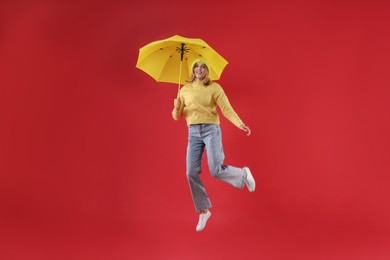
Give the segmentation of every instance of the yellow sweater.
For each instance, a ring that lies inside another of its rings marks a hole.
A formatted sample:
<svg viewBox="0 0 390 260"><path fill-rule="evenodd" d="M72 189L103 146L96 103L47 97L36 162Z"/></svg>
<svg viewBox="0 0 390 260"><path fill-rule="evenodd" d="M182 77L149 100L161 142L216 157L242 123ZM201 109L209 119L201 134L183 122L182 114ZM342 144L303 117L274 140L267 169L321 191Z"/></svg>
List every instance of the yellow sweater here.
<svg viewBox="0 0 390 260"><path fill-rule="evenodd" d="M174 119L178 120L183 115L186 117L187 125L196 124L220 124L219 117L217 111L217 105L221 110L222 114L231 122L238 127L244 124L242 121L233 109L221 86L213 81L209 86L205 86L201 83L195 83L194 83L183 86L180 92L181 107L179 113L173 113Z"/></svg>

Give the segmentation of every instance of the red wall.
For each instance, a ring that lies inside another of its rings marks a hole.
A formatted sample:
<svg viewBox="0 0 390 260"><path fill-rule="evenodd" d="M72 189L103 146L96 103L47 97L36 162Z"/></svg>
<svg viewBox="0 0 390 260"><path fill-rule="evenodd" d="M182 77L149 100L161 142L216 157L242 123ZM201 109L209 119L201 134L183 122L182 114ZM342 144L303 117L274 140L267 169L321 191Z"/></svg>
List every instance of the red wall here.
<svg viewBox="0 0 390 260"><path fill-rule="evenodd" d="M201 0L192 2L174 1L103 1L70 1L6 1L0 8L0 209L0 259L5 260L28 259L243 259L386 259L390 257L389 155L390 63L389 4L385 1L238 1L231 3ZM197 220L185 175L186 124L171 120L172 101L176 94L176 85L156 82L135 67L139 48L146 44L175 34L204 39L229 61L220 81L236 111L253 132L249 138L225 119L221 121L227 163L239 166L249 165L257 181L257 190L253 194L233 188L212 178L205 162L202 176L214 206L212 217L203 233L194 232Z"/></svg>

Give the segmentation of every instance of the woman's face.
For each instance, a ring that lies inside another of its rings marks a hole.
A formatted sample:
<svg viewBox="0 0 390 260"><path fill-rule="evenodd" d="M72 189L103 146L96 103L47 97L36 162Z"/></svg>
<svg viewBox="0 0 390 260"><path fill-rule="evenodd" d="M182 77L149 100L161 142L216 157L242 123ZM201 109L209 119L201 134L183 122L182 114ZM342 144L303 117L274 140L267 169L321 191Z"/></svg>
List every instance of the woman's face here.
<svg viewBox="0 0 390 260"><path fill-rule="evenodd" d="M206 65L200 62L195 64L193 71L196 79L202 80L206 77L208 70Z"/></svg>

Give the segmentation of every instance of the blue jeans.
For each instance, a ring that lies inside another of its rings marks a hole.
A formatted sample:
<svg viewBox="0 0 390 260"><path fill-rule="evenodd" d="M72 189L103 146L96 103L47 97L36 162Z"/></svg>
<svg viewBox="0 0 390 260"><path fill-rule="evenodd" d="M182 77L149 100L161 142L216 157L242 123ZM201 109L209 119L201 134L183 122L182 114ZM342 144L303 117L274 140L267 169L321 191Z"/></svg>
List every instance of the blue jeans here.
<svg viewBox="0 0 390 260"><path fill-rule="evenodd" d="M196 211L201 211L212 207L211 203L204 186L200 178L202 156L206 148L208 164L211 175L216 178L226 182L237 188L243 188L244 184L244 175L245 171L243 168L239 168L223 164L224 160L224 155L222 141L222 133L219 125L215 124L197 124L188 126L188 140L186 164L186 173L195 207Z"/></svg>

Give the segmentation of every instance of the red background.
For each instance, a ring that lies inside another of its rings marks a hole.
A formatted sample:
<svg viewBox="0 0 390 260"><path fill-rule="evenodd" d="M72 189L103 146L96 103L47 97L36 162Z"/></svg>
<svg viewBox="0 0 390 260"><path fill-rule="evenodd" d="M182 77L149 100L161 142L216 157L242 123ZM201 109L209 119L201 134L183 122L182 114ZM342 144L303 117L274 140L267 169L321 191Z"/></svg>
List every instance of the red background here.
<svg viewBox="0 0 390 260"><path fill-rule="evenodd" d="M327 259L390 259L389 157L390 67L390 4L386 1L196 1L49 1L9 1L0 4L0 172L0 256L2 260L31 259ZM175 84L158 83L135 67L139 48L152 41L169 37L175 34L204 39L229 61L220 81L236 111L253 132L250 138L223 118L222 123L227 163L239 166L249 165L257 180L256 193L235 189L210 177L206 164L202 176L214 205L212 218L202 233L194 231L197 220L185 175L186 124L171 120L172 101L176 93Z"/></svg>

